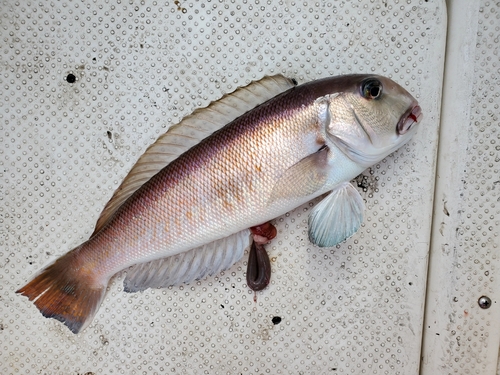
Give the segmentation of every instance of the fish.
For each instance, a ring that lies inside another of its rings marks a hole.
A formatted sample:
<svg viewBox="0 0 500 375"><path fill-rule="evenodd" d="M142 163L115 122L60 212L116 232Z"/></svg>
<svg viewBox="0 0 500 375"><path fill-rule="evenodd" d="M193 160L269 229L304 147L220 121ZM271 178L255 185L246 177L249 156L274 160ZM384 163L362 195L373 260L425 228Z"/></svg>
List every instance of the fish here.
<svg viewBox="0 0 500 375"><path fill-rule="evenodd" d="M321 247L334 246L352 236L362 225L364 206L362 197L349 181L408 142L415 133L422 117L422 111L416 99L405 89L385 76L354 74L323 78L297 85L295 81L279 75L267 77L240 88L192 114L173 126L145 151L105 207L90 238L43 269L16 292L29 298L45 317L60 321L76 334L89 326L101 304L110 278L125 269L124 290L130 292L191 282L227 269L241 259L252 238L252 229L260 226L317 197L326 196L311 210L308 221L308 238L314 244ZM250 260L252 277L258 282L263 276L255 260Z"/></svg>

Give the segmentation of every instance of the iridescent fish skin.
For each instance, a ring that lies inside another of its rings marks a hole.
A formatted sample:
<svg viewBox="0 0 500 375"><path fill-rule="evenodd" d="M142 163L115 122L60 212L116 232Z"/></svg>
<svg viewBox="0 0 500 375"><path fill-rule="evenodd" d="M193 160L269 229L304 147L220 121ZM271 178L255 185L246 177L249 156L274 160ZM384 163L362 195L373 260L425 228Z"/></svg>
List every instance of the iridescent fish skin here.
<svg viewBox="0 0 500 375"><path fill-rule="evenodd" d="M203 246L273 219L314 198L331 191L332 201L354 199L362 211L362 200L346 183L372 164L376 163L408 141L415 131L421 112L416 100L404 89L387 78L369 75L351 75L321 79L295 87L247 112L185 152L169 164L131 195L90 239L60 258L18 291L29 297L46 317L53 317L65 323L76 334L90 323L102 300L107 285L112 275L133 265L170 257L198 248L203 252ZM353 216L341 233L327 231L330 217L326 209L316 211L310 221L310 238L321 247L342 241L356 231L362 219L358 212L346 214ZM210 261L217 264L217 252L212 250ZM185 267L190 268L198 258L194 255ZM145 275L138 284L151 286ZM193 275L197 277L206 274L195 270ZM344 212L349 204L339 210Z"/></svg>

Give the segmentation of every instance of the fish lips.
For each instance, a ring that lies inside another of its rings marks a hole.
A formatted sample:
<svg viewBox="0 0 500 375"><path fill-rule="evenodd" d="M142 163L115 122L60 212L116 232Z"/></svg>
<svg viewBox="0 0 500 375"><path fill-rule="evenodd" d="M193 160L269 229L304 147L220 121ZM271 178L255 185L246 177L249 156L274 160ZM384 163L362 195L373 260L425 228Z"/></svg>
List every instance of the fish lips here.
<svg viewBox="0 0 500 375"><path fill-rule="evenodd" d="M417 104L409 108L401 117L397 125L396 129L398 135L404 135L414 127L414 125L421 121L423 117L421 107Z"/></svg>

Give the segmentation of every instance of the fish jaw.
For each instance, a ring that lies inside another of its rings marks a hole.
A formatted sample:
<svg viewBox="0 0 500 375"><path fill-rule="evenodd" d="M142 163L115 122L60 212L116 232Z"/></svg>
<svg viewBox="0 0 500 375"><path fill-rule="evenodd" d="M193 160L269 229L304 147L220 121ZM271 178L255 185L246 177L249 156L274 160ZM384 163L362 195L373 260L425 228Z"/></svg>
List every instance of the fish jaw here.
<svg viewBox="0 0 500 375"><path fill-rule="evenodd" d="M400 118L395 128L396 132L390 135L380 136L371 132L367 133L367 138L362 141L362 144L354 144L348 140L336 138L339 146L350 156L350 158L366 168L367 168L377 163L387 156L394 152L409 141L414 135L418 128L416 126L423 117L420 106L415 101ZM358 116L355 116L357 125L364 128Z"/></svg>

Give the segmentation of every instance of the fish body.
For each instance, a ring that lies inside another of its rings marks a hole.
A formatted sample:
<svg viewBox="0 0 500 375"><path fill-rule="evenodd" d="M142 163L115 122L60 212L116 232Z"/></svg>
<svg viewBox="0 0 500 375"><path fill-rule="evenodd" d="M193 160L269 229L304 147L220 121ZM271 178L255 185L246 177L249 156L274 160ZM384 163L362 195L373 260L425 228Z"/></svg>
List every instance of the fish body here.
<svg viewBox="0 0 500 375"><path fill-rule="evenodd" d="M267 222L316 197L331 192L312 212L309 220L311 241L321 246L332 246L353 234L361 224L363 203L359 194L348 182L369 166L379 161L409 140L421 115L420 108L413 97L393 81L379 76L352 75L322 79L291 88L243 114L205 138L170 162L139 187L133 182L125 199L118 197L117 207L108 211L90 239L57 260L18 292L29 297L45 316L61 320L76 334L88 325L99 306L110 278L118 272L135 265L125 281L126 290L132 291L190 281L229 267L240 258L248 242L249 228ZM188 133L173 138L183 144L190 137ZM131 171L134 178L142 174L142 167Z"/></svg>

